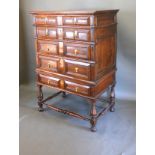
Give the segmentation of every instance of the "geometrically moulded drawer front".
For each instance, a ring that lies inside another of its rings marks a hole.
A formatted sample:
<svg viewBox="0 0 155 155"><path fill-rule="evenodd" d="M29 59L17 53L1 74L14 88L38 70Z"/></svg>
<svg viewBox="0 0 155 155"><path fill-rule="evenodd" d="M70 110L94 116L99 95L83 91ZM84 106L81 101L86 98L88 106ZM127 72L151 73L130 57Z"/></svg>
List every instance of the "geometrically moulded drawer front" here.
<svg viewBox="0 0 155 155"><path fill-rule="evenodd" d="M59 81L61 81L57 78L53 77L51 77L41 74L39 74L38 77L39 82L41 82L41 83L55 87L59 87Z"/></svg>
<svg viewBox="0 0 155 155"><path fill-rule="evenodd" d="M58 72L59 59L55 58L50 58L50 59L46 57L39 57L39 59L38 64L39 62L38 66L42 69L54 72Z"/></svg>
<svg viewBox="0 0 155 155"><path fill-rule="evenodd" d="M61 19L63 19L63 25L70 25L74 26L74 25L89 26L90 24L90 17L88 16L65 16Z"/></svg>
<svg viewBox="0 0 155 155"><path fill-rule="evenodd" d="M52 26L56 26L57 24L57 17L55 16L47 16L41 15L39 16L35 16L34 20L34 24L43 25L44 24L48 24Z"/></svg>
<svg viewBox="0 0 155 155"><path fill-rule="evenodd" d="M66 80L62 80L56 77L52 77L47 75L42 74L38 74L38 82L39 82L43 84L49 85L50 86L59 88L70 91L71 92L72 92L85 95L89 96L90 94L90 86L80 84L75 82L71 82Z"/></svg>
<svg viewBox="0 0 155 155"><path fill-rule="evenodd" d="M64 28L63 31L63 39L77 40L82 41L91 41L90 38L90 30L88 29L70 29Z"/></svg>
<svg viewBox="0 0 155 155"><path fill-rule="evenodd" d="M46 27L36 27L35 34L36 37L44 39L55 39L55 40L59 39L68 40L85 41L89 42L90 41L94 41L92 40L91 39L91 34L90 29L79 29L73 28L75 29L71 28L62 28Z"/></svg>
<svg viewBox="0 0 155 155"><path fill-rule="evenodd" d="M49 28L45 27L36 27L36 36L39 38L45 38L58 39L58 33L57 28L55 28L47 27Z"/></svg>
<svg viewBox="0 0 155 155"><path fill-rule="evenodd" d="M65 89L69 91L78 93L86 95L90 95L90 87L85 85L78 84L73 82L67 81L65 81Z"/></svg>
<svg viewBox="0 0 155 155"><path fill-rule="evenodd" d="M66 77L49 73L42 71L37 70L37 81L42 84L48 85L54 87L62 89L79 94L85 95L88 96L92 96L94 97L98 95L110 85L114 83L115 79L115 70L114 70L110 72L101 79L94 85L91 85L87 83L83 82L82 82L77 78L73 79L69 79Z"/></svg>
<svg viewBox="0 0 155 155"><path fill-rule="evenodd" d="M37 40L37 50L39 53L40 54L54 55L58 55L72 58L78 58L86 60L90 60L93 59L94 55L93 57L94 50L93 52L93 45L87 44L80 44L65 42L61 42L42 40Z"/></svg>
<svg viewBox="0 0 155 155"><path fill-rule="evenodd" d="M94 49L93 47L95 46L88 44L78 44L66 42L60 42L44 40L37 40L37 52L39 52L39 54L56 55L64 56L66 57L82 59L87 60L93 60L94 56Z"/></svg>
<svg viewBox="0 0 155 155"><path fill-rule="evenodd" d="M71 26L77 25L78 26L88 26L93 23L90 23L90 16L58 16L42 15L38 15L36 16L35 16L34 20L34 24L37 25L46 25L55 26L59 25L66 26L72 25Z"/></svg>
<svg viewBox="0 0 155 155"><path fill-rule="evenodd" d="M89 63L79 62L71 60L59 58L52 58L39 56L38 67L42 69L47 71L60 73L66 75L70 75L68 76L75 77L81 79L90 80L90 76L91 64Z"/></svg>
<svg viewBox="0 0 155 155"><path fill-rule="evenodd" d="M59 43L57 42L46 41L42 40L38 40L37 49L40 54L45 54L43 53L51 55L50 54L58 55L59 49Z"/></svg>
<svg viewBox="0 0 155 155"><path fill-rule="evenodd" d="M79 44L68 43L64 43L64 56L69 57L78 58L87 60L91 60L91 52L94 52L92 51L91 50L91 45Z"/></svg>
<svg viewBox="0 0 155 155"><path fill-rule="evenodd" d="M70 76L82 79L89 80L90 80L90 73L91 65L89 63L77 62L78 61L65 60L65 74Z"/></svg>

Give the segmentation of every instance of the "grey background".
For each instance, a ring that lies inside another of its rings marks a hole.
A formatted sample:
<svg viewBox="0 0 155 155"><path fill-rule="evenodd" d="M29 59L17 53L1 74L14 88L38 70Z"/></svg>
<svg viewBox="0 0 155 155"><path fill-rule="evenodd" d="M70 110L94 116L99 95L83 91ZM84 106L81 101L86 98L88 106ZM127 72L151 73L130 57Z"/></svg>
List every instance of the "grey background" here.
<svg viewBox="0 0 155 155"><path fill-rule="evenodd" d="M116 94L117 98L129 99L136 100L136 90L135 86L136 72L136 14L136 1L134 0L76 0L20 0L20 56L20 85L30 83L34 83L35 79L35 52L33 36L32 16L29 13L30 11L35 10L74 10L97 9L120 9L118 16L118 46L117 67L118 68L117 75L117 79Z"/></svg>

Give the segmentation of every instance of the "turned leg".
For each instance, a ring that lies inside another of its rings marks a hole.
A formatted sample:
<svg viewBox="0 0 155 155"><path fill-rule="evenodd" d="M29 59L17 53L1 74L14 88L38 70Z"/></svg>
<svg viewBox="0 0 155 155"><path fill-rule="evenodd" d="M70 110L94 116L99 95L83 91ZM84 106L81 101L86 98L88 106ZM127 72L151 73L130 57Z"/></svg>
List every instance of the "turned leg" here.
<svg viewBox="0 0 155 155"><path fill-rule="evenodd" d="M42 86L41 85L37 85L38 89L38 107L39 105L38 111L42 112L43 110L44 112L43 106L43 105L44 104L40 103L43 99L43 97Z"/></svg>
<svg viewBox="0 0 155 155"><path fill-rule="evenodd" d="M62 92L62 97L66 97L66 92Z"/></svg>
<svg viewBox="0 0 155 155"><path fill-rule="evenodd" d="M96 121L97 123L96 114L97 114L96 109L96 101L92 101L91 104L91 108L90 112L91 120L90 119L91 128L90 128L92 132L96 132Z"/></svg>
<svg viewBox="0 0 155 155"><path fill-rule="evenodd" d="M110 104L113 106L110 107L110 111L113 112L115 111L115 91L114 87L115 89L115 85L114 83L111 87L110 94Z"/></svg>

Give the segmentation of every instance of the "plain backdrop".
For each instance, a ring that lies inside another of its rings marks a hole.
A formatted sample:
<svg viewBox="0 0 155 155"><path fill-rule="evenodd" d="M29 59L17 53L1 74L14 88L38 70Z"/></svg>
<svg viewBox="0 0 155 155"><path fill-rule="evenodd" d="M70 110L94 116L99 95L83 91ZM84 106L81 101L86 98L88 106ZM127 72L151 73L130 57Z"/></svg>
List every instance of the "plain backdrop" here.
<svg viewBox="0 0 155 155"><path fill-rule="evenodd" d="M118 48L117 53L117 76L116 93L116 97L121 99L136 100L136 1L134 0L63 0L20 0L20 13L19 11L20 17L20 62L19 61L20 67L20 85L25 84L34 83L35 79L35 51L33 35L32 16L28 13L33 10L40 10L44 11L44 10L48 11L57 10L76 10L101 9L99 10L106 9L121 9L118 13L118 38L117 44Z"/></svg>

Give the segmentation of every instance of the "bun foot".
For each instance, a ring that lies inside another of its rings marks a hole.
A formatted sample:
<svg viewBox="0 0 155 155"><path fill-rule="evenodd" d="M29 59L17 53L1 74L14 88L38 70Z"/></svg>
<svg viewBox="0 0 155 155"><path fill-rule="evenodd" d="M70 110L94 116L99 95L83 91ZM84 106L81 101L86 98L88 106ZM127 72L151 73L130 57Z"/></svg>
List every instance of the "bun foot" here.
<svg viewBox="0 0 155 155"><path fill-rule="evenodd" d="M111 106L113 107L110 107L110 112L115 112L115 107Z"/></svg>
<svg viewBox="0 0 155 155"><path fill-rule="evenodd" d="M39 112L43 112L45 110L41 107L39 107L38 110Z"/></svg>

